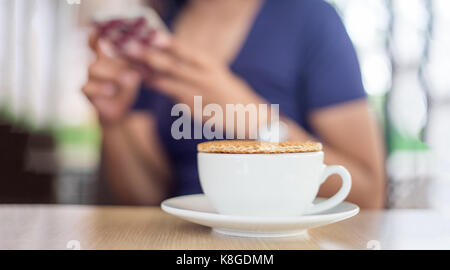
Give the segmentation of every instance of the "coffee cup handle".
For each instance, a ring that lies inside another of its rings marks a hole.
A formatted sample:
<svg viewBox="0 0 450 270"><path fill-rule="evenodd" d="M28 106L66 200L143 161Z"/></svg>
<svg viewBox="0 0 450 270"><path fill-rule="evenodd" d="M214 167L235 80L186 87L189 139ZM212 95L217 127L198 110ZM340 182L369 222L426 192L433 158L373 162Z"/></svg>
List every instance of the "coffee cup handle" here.
<svg viewBox="0 0 450 270"><path fill-rule="evenodd" d="M337 165L328 165L330 166L325 166L320 184L322 184L327 180L329 176L336 174L340 176L342 180L342 185L338 192L334 195L328 199L322 202L313 205L303 214L313 214L324 211L336 206L340 203L345 200L348 195L350 191L352 182L350 173L348 171L345 167Z"/></svg>

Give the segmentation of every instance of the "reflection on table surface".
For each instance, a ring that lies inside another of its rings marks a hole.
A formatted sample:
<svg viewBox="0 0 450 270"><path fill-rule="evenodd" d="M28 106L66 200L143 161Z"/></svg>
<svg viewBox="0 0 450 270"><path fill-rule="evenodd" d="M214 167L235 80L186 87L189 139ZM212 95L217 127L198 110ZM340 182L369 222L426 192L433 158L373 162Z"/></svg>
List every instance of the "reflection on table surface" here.
<svg viewBox="0 0 450 270"><path fill-rule="evenodd" d="M1 205L0 210L0 249L71 249L80 247L82 249L450 249L450 214L429 210L403 210L363 211L353 218L334 224L310 230L306 236L273 239L259 238L243 238L220 235L212 232L210 228L190 223L167 214L157 207L74 206L40 205Z"/></svg>

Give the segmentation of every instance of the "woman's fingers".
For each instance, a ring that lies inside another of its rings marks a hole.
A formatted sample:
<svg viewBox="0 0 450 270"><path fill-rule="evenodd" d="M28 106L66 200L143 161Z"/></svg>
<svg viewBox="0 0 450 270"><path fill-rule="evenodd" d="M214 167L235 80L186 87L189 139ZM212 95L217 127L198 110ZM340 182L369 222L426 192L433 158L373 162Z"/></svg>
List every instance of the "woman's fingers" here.
<svg viewBox="0 0 450 270"><path fill-rule="evenodd" d="M200 67L207 67L210 62L210 58L203 53L196 49L188 46L184 43L181 42L174 37L164 32L158 32L156 33L153 45L158 48L166 51L171 54L176 58L195 66Z"/></svg>
<svg viewBox="0 0 450 270"><path fill-rule="evenodd" d="M157 76L147 82L150 84L156 89L163 92L168 95L173 97L176 99L180 100L188 96L199 95L198 88L196 88L172 77L166 76Z"/></svg>
<svg viewBox="0 0 450 270"><path fill-rule="evenodd" d="M198 68L175 57L166 51L154 48L146 48L131 41L125 49L128 56L135 60L144 62L151 69L161 74L174 77L178 80L185 81L186 83L195 85L201 87L204 80L204 71L199 69Z"/></svg>
<svg viewBox="0 0 450 270"><path fill-rule="evenodd" d="M96 51L99 57L112 58L118 58L119 54L117 51L116 47L110 42L104 39L100 39L97 41L96 50Z"/></svg>
<svg viewBox="0 0 450 270"><path fill-rule="evenodd" d="M88 82L83 86L82 91L87 97L97 110L99 117L102 122L108 122L112 123L120 119L124 116L131 105L134 99L141 81L141 77L138 72L131 68L127 62L119 58L112 58L105 55L99 55L96 61L90 65L88 73L89 77Z"/></svg>
<svg viewBox="0 0 450 270"><path fill-rule="evenodd" d="M110 81L116 83L119 88L134 88L141 82L140 76L137 71L133 70L129 63L123 58L119 57L114 47L110 42L100 39L98 42L97 52L98 54L98 58L96 62L92 64L89 68L89 77L94 78L98 80Z"/></svg>
<svg viewBox="0 0 450 270"><path fill-rule="evenodd" d="M90 99L98 97L103 97L107 98L114 97L117 93L118 90L116 85L110 82L100 81L94 80L90 80L83 86L82 90L85 95Z"/></svg>
<svg viewBox="0 0 450 270"><path fill-rule="evenodd" d="M190 64L195 66L199 68L206 69L210 68L212 63L211 58L204 53L183 43L180 42L176 39L172 39L170 43L166 46L165 50L179 59Z"/></svg>
<svg viewBox="0 0 450 270"><path fill-rule="evenodd" d="M126 79L129 82L121 82L120 87L117 82L91 77L82 89L83 92L96 109L102 122L115 122L125 115L134 100L140 83L136 78Z"/></svg>
<svg viewBox="0 0 450 270"><path fill-rule="evenodd" d="M112 82L116 84L118 88L125 89L136 88L141 81L140 76L137 71L130 69L127 64L118 59L103 58L92 64L89 68L89 78L103 81Z"/></svg>
<svg viewBox="0 0 450 270"><path fill-rule="evenodd" d="M98 36L98 32L95 28L90 34L89 36L88 43L90 48L95 51L97 47Z"/></svg>
<svg viewBox="0 0 450 270"><path fill-rule="evenodd" d="M100 37L97 29L94 29L89 36L88 43L90 48L100 56L105 55L109 57L114 57L118 55L117 51L112 43L105 39Z"/></svg>

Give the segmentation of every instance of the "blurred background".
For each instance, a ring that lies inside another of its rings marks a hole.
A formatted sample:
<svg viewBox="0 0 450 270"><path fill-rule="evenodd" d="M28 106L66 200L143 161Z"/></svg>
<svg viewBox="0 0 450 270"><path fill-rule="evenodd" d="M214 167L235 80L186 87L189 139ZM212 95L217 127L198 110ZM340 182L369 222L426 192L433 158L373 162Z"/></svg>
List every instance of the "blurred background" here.
<svg viewBox="0 0 450 270"><path fill-rule="evenodd" d="M0 0L0 203L50 203L95 204L98 200L97 179L99 165L100 135L95 114L80 90L86 78L86 69L92 57L87 45L90 14L100 9L119 9L141 4L139 0ZM450 73L450 0L328 0L339 12L356 47L361 66L365 88L385 134L388 157L387 163L389 199L386 205L390 208L432 208L450 210Z"/></svg>

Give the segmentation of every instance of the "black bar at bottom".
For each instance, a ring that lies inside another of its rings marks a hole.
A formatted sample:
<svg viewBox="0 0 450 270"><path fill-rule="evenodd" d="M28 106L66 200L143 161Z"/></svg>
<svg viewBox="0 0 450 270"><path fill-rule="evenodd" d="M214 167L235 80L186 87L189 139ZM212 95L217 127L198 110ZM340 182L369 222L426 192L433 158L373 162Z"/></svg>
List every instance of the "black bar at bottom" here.
<svg viewBox="0 0 450 270"><path fill-rule="evenodd" d="M238 267L250 267L284 269L294 268L299 269L313 266L356 267L379 267L383 269L396 263L404 267L410 265L416 267L422 263L446 263L450 255L450 251L388 251L384 250L334 251L322 251L264 250L260 251L252 250L245 251L241 250L165 250L143 251L102 251L69 250L65 251L0 251L0 262L4 265L9 262L17 268L28 263L35 267L42 266L58 265L62 267L92 267L94 262L102 266L126 267L128 269L162 269L166 267L183 269L188 268L205 269L225 268L234 269Z"/></svg>

